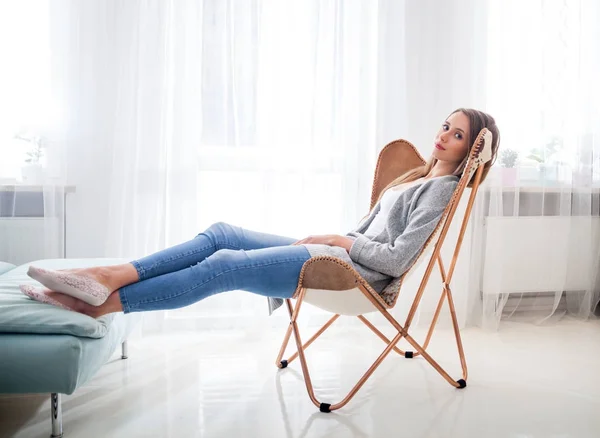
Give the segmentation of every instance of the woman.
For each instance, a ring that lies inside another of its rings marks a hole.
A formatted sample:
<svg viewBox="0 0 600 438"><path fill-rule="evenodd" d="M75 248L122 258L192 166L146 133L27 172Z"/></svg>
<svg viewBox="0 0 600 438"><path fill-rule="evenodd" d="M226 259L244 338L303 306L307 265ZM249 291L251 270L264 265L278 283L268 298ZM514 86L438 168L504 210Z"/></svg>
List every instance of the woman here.
<svg viewBox="0 0 600 438"><path fill-rule="evenodd" d="M34 299L96 317L115 312L135 312L177 308L189 305L214 294L234 290L244 290L272 298L291 298L296 290L302 265L313 256L328 255L338 257L351 264L376 291L381 292L392 279L400 276L408 269L435 228L464 170L472 143L482 128L486 127L493 135L492 156L496 156L499 134L494 118L480 111L462 108L453 112L442 125L435 137L433 153L426 165L409 172L393 181L383 192L374 208L357 229L344 235L329 235L313 236L300 240L250 231L223 223L216 223L191 240L127 264L113 266L61 271L52 271L30 267L28 274L48 288L43 289L21 285L22 292ZM487 174L493 160L486 164L483 177Z"/></svg>

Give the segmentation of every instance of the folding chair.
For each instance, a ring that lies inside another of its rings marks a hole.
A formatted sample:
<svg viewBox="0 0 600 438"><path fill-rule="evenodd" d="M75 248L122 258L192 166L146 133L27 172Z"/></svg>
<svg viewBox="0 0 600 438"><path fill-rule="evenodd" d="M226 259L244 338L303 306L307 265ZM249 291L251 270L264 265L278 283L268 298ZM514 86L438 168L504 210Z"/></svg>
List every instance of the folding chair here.
<svg viewBox="0 0 600 438"><path fill-rule="evenodd" d="M298 285L293 297L296 301L293 307L291 299L284 300L290 316L290 322L276 361L278 368L284 368L299 356L309 398L323 413L339 409L348 403L392 350L407 358L422 356L455 388L466 388L467 368L450 285L468 221L486 163L492 159L492 134L485 127L477 137L471 150L465 170L436 228L409 269L402 277L396 278L379 294L368 284L352 266L338 258L326 256L319 256L309 259L302 268ZM350 391L344 399L334 404L320 402L315 396L304 351L341 315L356 316L388 345L367 371ZM413 168L425 163L413 145L404 140L398 140L387 145L379 155L371 198L371 209L376 202L381 191L395 178ZM427 349L443 304L447 298L462 369L462 379L455 380L428 354ZM420 345L408 332L433 269L437 262L442 280L442 292L424 343ZM405 322L402 326L387 310L393 308L397 300L403 281L427 255L432 248L432 253ZM303 343L297 323L300 310L304 301L335 314L332 318L307 341ZM448 271L444 267L440 252L460 200L467 185L472 188ZM392 325L399 332L390 340L375 327L364 315L373 312L380 312ZM292 332L294 335L297 351L286 360L282 360ZM403 337L417 352L400 350L396 345Z"/></svg>

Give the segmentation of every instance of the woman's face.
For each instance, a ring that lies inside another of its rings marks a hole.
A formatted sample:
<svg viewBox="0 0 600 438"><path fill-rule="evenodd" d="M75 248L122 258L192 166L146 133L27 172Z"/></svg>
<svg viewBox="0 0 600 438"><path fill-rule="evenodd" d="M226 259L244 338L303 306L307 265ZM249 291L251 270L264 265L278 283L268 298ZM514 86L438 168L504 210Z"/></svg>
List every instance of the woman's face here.
<svg viewBox="0 0 600 438"><path fill-rule="evenodd" d="M457 112L450 115L440 128L434 140L433 157L439 160L458 164L462 162L466 155L469 149L468 138L469 128L469 120L465 114L461 112Z"/></svg>

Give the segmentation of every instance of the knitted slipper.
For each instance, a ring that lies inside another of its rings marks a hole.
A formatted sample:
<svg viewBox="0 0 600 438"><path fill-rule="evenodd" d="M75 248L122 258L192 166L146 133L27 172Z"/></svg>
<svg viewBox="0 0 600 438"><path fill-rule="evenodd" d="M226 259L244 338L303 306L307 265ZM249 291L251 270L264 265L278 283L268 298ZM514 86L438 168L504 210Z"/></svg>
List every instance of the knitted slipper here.
<svg viewBox="0 0 600 438"><path fill-rule="evenodd" d="M99 306L104 303L109 296L111 291L100 283L90 278L75 274L72 274L30 266L27 274L34 279L53 291L59 292L74 297L94 306Z"/></svg>
<svg viewBox="0 0 600 438"><path fill-rule="evenodd" d="M39 288L29 285L20 285L19 287L22 293L26 295L36 301L49 304L67 310L74 311L73 309L66 305L52 298L45 293L48 289Z"/></svg>

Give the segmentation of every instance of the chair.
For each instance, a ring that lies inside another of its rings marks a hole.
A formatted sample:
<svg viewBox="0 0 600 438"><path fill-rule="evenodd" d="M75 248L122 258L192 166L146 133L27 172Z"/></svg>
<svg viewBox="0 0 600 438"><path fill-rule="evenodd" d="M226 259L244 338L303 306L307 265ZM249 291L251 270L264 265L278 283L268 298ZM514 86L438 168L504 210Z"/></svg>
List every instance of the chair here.
<svg viewBox="0 0 600 438"><path fill-rule="evenodd" d="M467 368L450 285L466 228L486 163L492 159L492 134L485 127L477 137L471 150L465 170L436 228L424 246L414 263L402 277L396 278L379 294L368 284L352 266L338 258L326 256L313 257L304 264L300 274L299 282L293 298L284 300L290 316L290 322L276 361L278 368L285 368L294 360L299 357L308 394L312 402L324 413L339 409L347 404L392 350L407 358L422 356L451 385L457 388L466 388ZM382 340L388 345L343 400L334 404L321 402L315 396L304 351L341 315L356 316ZM379 154L371 197L371 209L376 202L381 191L394 179L409 170L425 163L423 159L412 144L404 140L398 140L387 145ZM455 380L428 354L427 349L445 299L448 301L451 318L462 368L462 379ZM435 264L439 266L442 282L441 295L424 343L420 345L408 332ZM403 281L430 252L429 260L423 277L405 321L402 325L388 312L396 303ZM306 302L335 314L304 344L297 323L301 305ZM472 188L450 264L446 272L440 251L460 200L467 185ZM379 331L364 315L373 312L380 312L398 332L391 340ZM298 350L286 360L282 359L292 333ZM403 337L417 352L402 350L395 346ZM293 306L292 299L297 300Z"/></svg>

